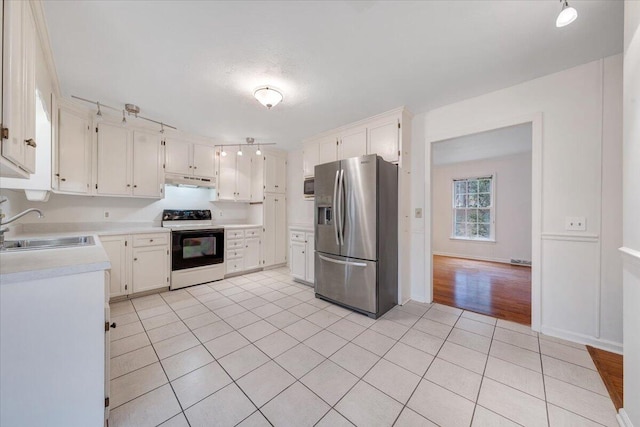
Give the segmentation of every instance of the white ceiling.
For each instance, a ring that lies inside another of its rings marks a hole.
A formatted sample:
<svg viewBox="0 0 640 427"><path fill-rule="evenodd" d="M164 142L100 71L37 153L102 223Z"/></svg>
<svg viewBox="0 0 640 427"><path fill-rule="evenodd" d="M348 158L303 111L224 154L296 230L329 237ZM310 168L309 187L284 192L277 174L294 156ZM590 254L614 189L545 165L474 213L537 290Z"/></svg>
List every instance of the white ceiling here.
<svg viewBox="0 0 640 427"><path fill-rule="evenodd" d="M511 126L451 139L440 141L432 144L432 163L436 166L440 166L455 163L487 159L528 152L532 151L532 131L531 122L519 125Z"/></svg>
<svg viewBox="0 0 640 427"><path fill-rule="evenodd" d="M194 1L43 1L63 95L77 95L119 106L128 102L140 105L143 115L173 124L182 130L235 142L252 135L259 142L277 142L280 148L293 149L305 137L403 105L416 113L545 75L622 51L623 2L618 0L570 0L579 13L578 21L560 30L554 24L561 5L556 0L482 1L299 1L214 2ZM267 83L283 89L285 101L269 112L252 97L253 88Z"/></svg>

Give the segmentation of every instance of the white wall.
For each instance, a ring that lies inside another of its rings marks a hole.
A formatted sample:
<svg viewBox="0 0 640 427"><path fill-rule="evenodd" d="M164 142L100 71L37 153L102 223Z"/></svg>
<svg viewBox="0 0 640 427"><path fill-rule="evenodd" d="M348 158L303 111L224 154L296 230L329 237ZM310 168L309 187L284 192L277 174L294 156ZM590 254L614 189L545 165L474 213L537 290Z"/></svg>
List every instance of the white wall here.
<svg viewBox="0 0 640 427"><path fill-rule="evenodd" d="M619 117L607 113L620 101L621 76L620 71L621 55L616 55L498 91L436 109L414 118L414 128L423 127L424 141L436 141L472 133L523 117L542 113L541 188L542 205L540 223L542 234L533 238L541 245L541 306L539 322L543 332L617 351L622 350L622 325L621 318L622 300L616 296L621 288L620 271L615 268L616 259L615 246L618 234L602 218L620 218L621 201L615 187L619 170L613 170L610 156L621 143L619 136ZM414 185L425 189L422 201L414 199L414 207L423 204L429 209L431 171L425 159L425 174L414 171ZM412 284L417 299L423 294L430 300L431 278L431 262L424 252L416 255L426 268L424 281L426 289L419 290L421 283L416 277ZM566 216L585 216L587 223L587 231L568 233L564 225ZM425 223L425 252L431 252L430 225ZM415 137L413 146L416 150L424 142ZM431 159L429 149L423 158Z"/></svg>
<svg viewBox="0 0 640 427"><path fill-rule="evenodd" d="M623 101L624 117L624 153L623 160L624 208L623 215L624 243L624 267L623 271L624 293L624 409L621 414L626 420L626 426L640 426L640 275L640 205L640 192L637 187L640 182L640 9L640 1L625 1L625 17L624 38L625 42L624 65L624 97Z"/></svg>
<svg viewBox="0 0 640 427"><path fill-rule="evenodd" d="M289 226L298 225L313 226L314 214L314 203L313 199L305 199L303 195L303 149L288 152L287 163L287 214Z"/></svg>
<svg viewBox="0 0 640 427"><path fill-rule="evenodd" d="M432 172L433 181L432 190L432 250L434 254L501 262L509 262L511 258L526 260L531 260L531 152L488 159L456 163L433 167ZM452 229L452 179L487 175L494 175L494 184L495 242L488 242L451 239Z"/></svg>
<svg viewBox="0 0 640 427"><path fill-rule="evenodd" d="M211 209L214 221L218 223L235 223L249 220L249 203L219 202L210 202L212 195L212 190L200 188L190 188L170 186L165 186L165 198L160 200L133 198L77 196L72 195L52 194L48 202L31 202L26 200L24 193L16 191L12 192L4 190L3 194L11 197L11 203L12 211L21 210L28 208L40 208L45 214L45 218L39 219L35 216L27 216L19 223L28 224L77 223L112 222L139 222L160 224L162 209ZM104 212L109 212L109 217L105 219Z"/></svg>

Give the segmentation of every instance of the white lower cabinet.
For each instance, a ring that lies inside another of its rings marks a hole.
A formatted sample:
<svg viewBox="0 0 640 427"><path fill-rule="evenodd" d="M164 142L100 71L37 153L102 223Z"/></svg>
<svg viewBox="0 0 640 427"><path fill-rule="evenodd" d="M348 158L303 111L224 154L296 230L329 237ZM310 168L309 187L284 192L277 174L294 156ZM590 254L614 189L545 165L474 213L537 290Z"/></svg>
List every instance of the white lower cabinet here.
<svg viewBox="0 0 640 427"><path fill-rule="evenodd" d="M232 274L256 269L261 267L261 237L260 228L256 227L249 227L245 228L235 228L225 231L226 259L225 258L226 274Z"/></svg>
<svg viewBox="0 0 640 427"><path fill-rule="evenodd" d="M291 275L296 279L310 283L314 283L314 233L308 231L303 229L295 229L291 228L289 239L290 261L290 265Z"/></svg>
<svg viewBox="0 0 640 427"><path fill-rule="evenodd" d="M109 294L110 298L164 288L169 286L170 263L169 252L169 233L146 233L142 234L101 236L100 239L111 264L109 287Z"/></svg>
<svg viewBox="0 0 640 427"><path fill-rule="evenodd" d="M267 267L286 263L287 259L286 228L286 197L282 194L265 194L264 199L264 233L263 256L263 267Z"/></svg>

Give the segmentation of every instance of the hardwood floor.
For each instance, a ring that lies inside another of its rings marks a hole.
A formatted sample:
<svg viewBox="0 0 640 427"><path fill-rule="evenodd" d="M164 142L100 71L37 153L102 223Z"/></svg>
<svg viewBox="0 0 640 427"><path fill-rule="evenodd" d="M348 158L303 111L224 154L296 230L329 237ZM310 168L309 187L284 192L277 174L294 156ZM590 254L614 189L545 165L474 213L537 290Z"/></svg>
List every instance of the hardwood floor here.
<svg viewBox="0 0 640 427"><path fill-rule="evenodd" d="M618 354L599 349L590 346L586 346L602 379L617 410L623 407L623 356Z"/></svg>
<svg viewBox="0 0 640 427"><path fill-rule="evenodd" d="M434 301L443 304L468 310L527 325L531 325L531 271L530 267L514 266L507 264L448 257L433 255L433 283Z"/></svg>

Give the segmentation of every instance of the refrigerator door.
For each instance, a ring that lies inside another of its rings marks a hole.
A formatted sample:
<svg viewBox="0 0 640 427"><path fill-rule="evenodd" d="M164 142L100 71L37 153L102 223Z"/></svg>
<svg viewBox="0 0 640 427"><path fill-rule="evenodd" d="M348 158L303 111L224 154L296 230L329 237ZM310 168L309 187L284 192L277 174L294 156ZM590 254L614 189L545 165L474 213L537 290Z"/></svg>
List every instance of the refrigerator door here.
<svg viewBox="0 0 640 427"><path fill-rule="evenodd" d="M315 227L315 249L322 252L339 255L340 253L340 243L338 229L338 224L336 220L336 208L338 192L338 185L341 161L338 161L315 166L315 207L314 219Z"/></svg>
<svg viewBox="0 0 640 427"><path fill-rule="evenodd" d="M377 262L335 256L316 252L315 267L316 279L315 292L321 296L356 309L375 314L377 310Z"/></svg>
<svg viewBox="0 0 640 427"><path fill-rule="evenodd" d="M378 260L377 247L377 205L378 201L377 180L377 155L368 155L343 160L341 166L339 196L339 221L338 228L341 232L340 238L342 245L340 255L347 257L371 260ZM386 224L382 221L382 226L398 226L395 224Z"/></svg>

